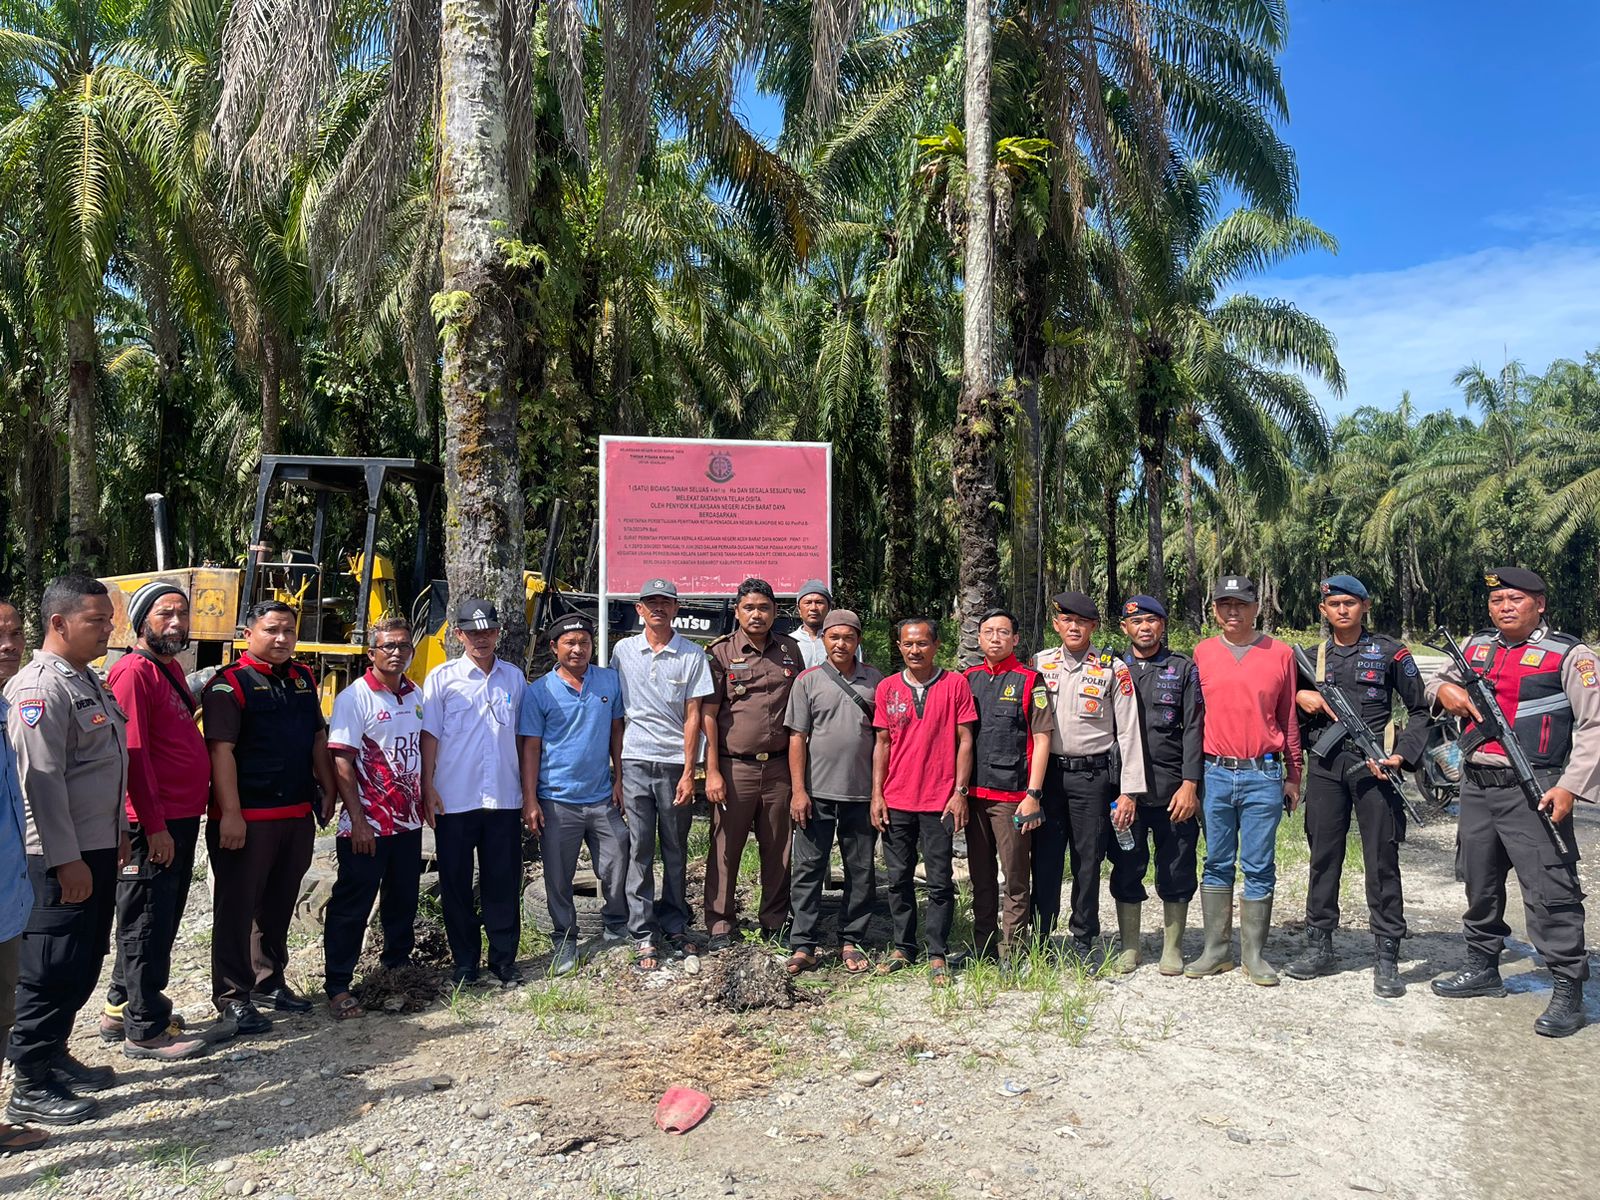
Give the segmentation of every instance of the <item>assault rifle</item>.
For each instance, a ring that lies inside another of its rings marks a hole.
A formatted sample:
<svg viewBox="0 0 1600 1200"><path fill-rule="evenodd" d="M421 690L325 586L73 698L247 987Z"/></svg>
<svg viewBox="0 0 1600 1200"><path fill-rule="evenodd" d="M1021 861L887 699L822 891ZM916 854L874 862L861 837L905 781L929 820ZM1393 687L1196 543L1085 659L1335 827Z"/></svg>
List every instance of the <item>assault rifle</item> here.
<svg viewBox="0 0 1600 1200"><path fill-rule="evenodd" d="M1447 630L1442 627L1435 631L1433 647L1445 654L1462 678L1460 682L1481 718L1472 734L1461 740L1463 753L1468 753L1487 742L1499 742L1519 787L1528 801L1543 819L1560 850L1566 855L1573 852L1550 814L1541 807L1544 793L1524 750L1499 704L1495 691L1487 679L1469 664L1461 649Z"/></svg>
<svg viewBox="0 0 1600 1200"><path fill-rule="evenodd" d="M1368 774L1367 760L1379 765L1379 779L1390 785L1390 790L1398 797L1407 817L1419 826L1425 823L1422 812L1406 796L1399 784L1398 774L1381 765L1387 755L1366 722L1341 688L1320 678L1311 660L1301 646L1293 648L1295 659L1299 668L1312 683L1334 714L1336 720L1319 737L1312 749L1313 753L1326 761L1341 740L1348 736L1363 761L1347 771L1347 775Z"/></svg>

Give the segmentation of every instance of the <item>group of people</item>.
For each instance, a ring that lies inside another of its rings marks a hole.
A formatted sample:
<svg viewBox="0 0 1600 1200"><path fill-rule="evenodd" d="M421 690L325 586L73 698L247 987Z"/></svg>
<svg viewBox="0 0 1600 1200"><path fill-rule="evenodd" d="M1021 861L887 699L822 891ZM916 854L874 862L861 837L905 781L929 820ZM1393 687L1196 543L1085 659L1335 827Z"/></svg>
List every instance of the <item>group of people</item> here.
<svg viewBox="0 0 1600 1200"><path fill-rule="evenodd" d="M1532 571L1505 567L1485 575L1491 626L1466 645L1545 789L1534 807L1453 669L1425 682L1407 647L1368 628L1369 593L1357 578L1336 574L1319 585L1327 634L1311 662L1257 628L1257 588L1245 575L1222 576L1211 593L1218 633L1184 656L1166 645L1167 611L1154 596L1132 596L1117 614L1130 646L1120 657L1096 645L1102 616L1090 597L1070 590L1052 598L1056 646L1021 660L1017 619L999 607L979 617L981 660L961 673L940 667L939 623L913 616L894 627L901 669L887 676L862 659L862 621L817 580L800 589L794 635L777 634L778 597L760 578L739 586L734 631L703 648L674 631L679 596L671 579L651 580L636 601L641 628L597 666L592 620L562 615L546 631L555 667L535 680L496 654L501 622L492 602L467 599L453 615L462 654L412 682L413 632L403 617L382 618L368 629L368 670L338 694L325 721L318 679L294 656L298 618L288 605L264 601L244 614L244 651L193 693L177 659L189 643L189 598L175 585L153 581L127 599L135 646L99 678L115 611L104 584L76 574L51 581L41 600L42 643L26 661L16 607L0 602L0 1037L14 1076L0 1153L33 1148L45 1135L21 1123L72 1124L92 1117L115 1072L76 1060L67 1041L114 941L115 958L99 1032L130 1058L173 1062L272 1027L269 1015L312 1010L287 982L288 932L319 824L336 820L337 875L324 919L325 999L335 1020L365 1016L352 982L375 904L383 966L404 965L413 952L425 826L432 828L453 985L520 983L524 830L539 837L556 975L579 964L576 864L586 846L602 891L601 939L631 942L637 970L727 947L738 930L738 868L752 833L760 856L758 928L784 943L791 974L820 963L823 893L836 847L844 870L836 949L845 971L895 973L924 958L934 987L951 983L955 838L965 833L976 956L1004 959L1055 933L1068 885L1065 952L1090 959L1099 939L1101 864L1108 859L1119 934L1112 970L1137 969L1149 864L1163 912L1159 973L1200 978L1242 967L1255 984L1280 982L1264 953L1273 912L1278 823L1304 800L1310 859L1304 950L1284 971L1303 980L1334 971L1339 888L1351 815L1360 826L1377 995L1400 996L1399 945L1406 934L1399 857L1406 821L1392 772L1417 767L1434 712L1465 721L1459 862L1467 893L1465 966L1432 984L1441 997L1501 995L1507 874L1517 871L1531 938L1556 980L1537 1032L1562 1037L1582 1027L1587 958L1571 811L1575 798L1600 798L1600 688L1593 650L1544 623L1545 583ZM211 959L216 1025L189 1030L165 992L204 825L214 897ZM691 814L702 766L712 834L699 927L687 889ZM1327 702L1336 688L1381 739L1399 699L1409 718L1384 758L1366 755ZM868 945L881 839L891 928L887 947ZM1197 890L1205 939L1199 956L1184 962L1182 940ZM1238 876L1239 955L1232 933Z"/></svg>

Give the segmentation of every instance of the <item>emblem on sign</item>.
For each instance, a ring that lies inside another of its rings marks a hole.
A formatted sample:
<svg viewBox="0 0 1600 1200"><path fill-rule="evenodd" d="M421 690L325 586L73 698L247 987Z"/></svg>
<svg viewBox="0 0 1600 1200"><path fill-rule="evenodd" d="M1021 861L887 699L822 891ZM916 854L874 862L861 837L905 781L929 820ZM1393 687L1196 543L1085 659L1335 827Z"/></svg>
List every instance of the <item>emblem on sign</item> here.
<svg viewBox="0 0 1600 1200"><path fill-rule="evenodd" d="M734 470L731 457L728 453L720 451L711 455L706 473L708 478L714 482L721 483L727 482L733 478Z"/></svg>

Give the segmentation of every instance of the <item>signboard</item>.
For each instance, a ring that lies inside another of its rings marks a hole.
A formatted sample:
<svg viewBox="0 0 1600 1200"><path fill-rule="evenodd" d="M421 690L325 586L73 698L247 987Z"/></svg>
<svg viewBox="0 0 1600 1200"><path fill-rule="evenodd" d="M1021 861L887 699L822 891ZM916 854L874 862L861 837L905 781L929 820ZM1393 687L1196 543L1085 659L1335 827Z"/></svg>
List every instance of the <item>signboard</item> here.
<svg viewBox="0 0 1600 1200"><path fill-rule="evenodd" d="M732 597L741 581L751 575L766 579L780 597L791 595L810 578L831 581L831 444L815 443L604 437L600 438L600 597L636 595L647 580L671 579L683 597Z"/></svg>

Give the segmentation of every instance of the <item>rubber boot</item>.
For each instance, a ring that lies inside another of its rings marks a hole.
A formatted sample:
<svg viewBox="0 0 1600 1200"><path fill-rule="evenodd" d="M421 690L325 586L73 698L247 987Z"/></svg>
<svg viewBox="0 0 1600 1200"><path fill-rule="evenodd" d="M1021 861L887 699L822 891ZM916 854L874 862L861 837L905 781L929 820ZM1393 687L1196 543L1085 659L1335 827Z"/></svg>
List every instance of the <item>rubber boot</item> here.
<svg viewBox="0 0 1600 1200"><path fill-rule="evenodd" d="M1118 902L1116 906L1121 949L1113 961L1113 970L1120 974L1130 973L1138 966L1140 959L1141 904Z"/></svg>
<svg viewBox="0 0 1600 1200"><path fill-rule="evenodd" d="M1332 945L1332 931L1307 926L1306 932L1306 952L1286 965L1284 973L1293 979L1306 980L1333 973L1335 966L1335 958Z"/></svg>
<svg viewBox="0 0 1600 1200"><path fill-rule="evenodd" d="M1163 907L1163 949L1158 968L1162 976L1177 976L1184 974L1184 964L1182 959L1181 944L1186 925L1189 906L1189 902L1164 902Z"/></svg>
<svg viewBox="0 0 1600 1200"><path fill-rule="evenodd" d="M1240 926L1241 960L1251 982L1263 986L1277 986L1279 982L1278 974L1262 955L1269 930L1274 898L1270 895L1260 900L1240 899Z"/></svg>
<svg viewBox="0 0 1600 1200"><path fill-rule="evenodd" d="M1405 994L1407 988L1399 976L1398 965L1399 940L1383 936L1375 936L1374 994L1383 998L1397 998Z"/></svg>
<svg viewBox="0 0 1600 1200"><path fill-rule="evenodd" d="M1231 971L1236 965L1232 955L1231 936L1232 928L1233 888L1201 887L1201 898L1205 942L1201 956L1186 966L1183 972L1187 978L1199 978Z"/></svg>
<svg viewBox="0 0 1600 1200"><path fill-rule="evenodd" d="M1586 1019L1583 1004L1583 981L1558 975L1554 980L1554 992L1545 1012L1535 1020L1534 1027L1537 1034L1547 1037L1565 1037L1575 1033L1585 1025Z"/></svg>

